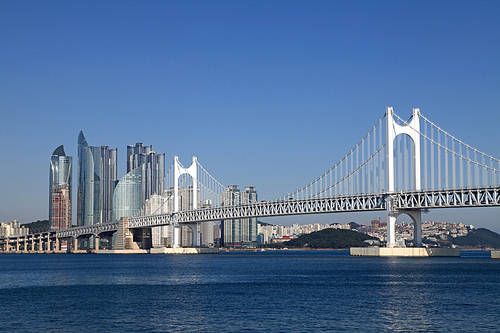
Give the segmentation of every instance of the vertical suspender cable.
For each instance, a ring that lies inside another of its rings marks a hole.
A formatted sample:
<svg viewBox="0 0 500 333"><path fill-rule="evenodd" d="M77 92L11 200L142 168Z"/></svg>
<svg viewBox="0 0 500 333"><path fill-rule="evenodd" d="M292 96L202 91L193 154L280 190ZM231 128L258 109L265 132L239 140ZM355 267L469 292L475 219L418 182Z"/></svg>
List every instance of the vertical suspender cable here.
<svg viewBox="0 0 500 333"><path fill-rule="evenodd" d="M463 158L461 156L458 160L459 164L459 186L462 187L464 186L465 182L465 176L464 171L465 167ZM459 143L459 148L460 152L459 155L462 156L463 156L463 148L462 144Z"/></svg>
<svg viewBox="0 0 500 333"><path fill-rule="evenodd" d="M427 123L425 120L423 123L423 127L424 137L422 141L423 143L423 148L422 165L423 171L422 188L424 189L428 189L428 166L427 147L428 143L427 136L428 138L427 131Z"/></svg>
<svg viewBox="0 0 500 333"><path fill-rule="evenodd" d="M436 171L437 181L437 188L440 189L441 189L442 180L441 161L441 150L440 143L441 145L440 136L441 133L439 129L437 131L437 144L438 142L437 149L437 167Z"/></svg>
<svg viewBox="0 0 500 333"><path fill-rule="evenodd" d="M445 188L449 188L449 165L448 160L449 156L448 151L448 139L446 135L443 136L444 140L444 145L446 149L444 151L445 172Z"/></svg>
<svg viewBox="0 0 500 333"><path fill-rule="evenodd" d="M455 154L451 154L452 164L452 187L455 188L457 187L456 180L456 158ZM455 152L455 142L452 138L451 143L451 151L454 152Z"/></svg>
<svg viewBox="0 0 500 333"><path fill-rule="evenodd" d="M361 176L362 178L361 172L358 172L356 176L356 192L359 193L361 192ZM360 157L360 151L359 146L356 150L356 166L359 166L362 159L362 157Z"/></svg>
<svg viewBox="0 0 500 333"><path fill-rule="evenodd" d="M352 150L349 156L350 160L350 167L348 175L350 185L349 194L353 194L354 192L354 181L353 177L350 176L352 173L354 169L353 155L353 151Z"/></svg>
<svg viewBox="0 0 500 333"><path fill-rule="evenodd" d="M366 165L367 177L367 184L365 193L370 193L371 181L371 167L370 169L371 163L369 163ZM371 155L371 133L369 133L368 136L368 153L367 155L369 159Z"/></svg>
<svg viewBox="0 0 500 333"><path fill-rule="evenodd" d="M431 174L430 187L431 189L435 189L434 186L434 167L435 169L434 162L434 143L433 145L434 139L434 129L431 125L430 129L431 133L430 152L430 168Z"/></svg>
<svg viewBox="0 0 500 333"><path fill-rule="evenodd" d="M468 173L467 171L468 176L467 178L467 182L466 186L469 187L473 186L472 185L472 177L471 173L472 173L471 169L470 158L470 149L467 148L467 165Z"/></svg>
<svg viewBox="0 0 500 333"><path fill-rule="evenodd" d="M382 164L385 158L385 154L383 153L379 155L379 171L378 169L379 177L379 182L380 190L384 190L386 189L385 182L385 171L383 170L383 166ZM379 146L382 147L383 143L383 128L382 119L380 119L379 122L379 129L380 127L379 134Z"/></svg>

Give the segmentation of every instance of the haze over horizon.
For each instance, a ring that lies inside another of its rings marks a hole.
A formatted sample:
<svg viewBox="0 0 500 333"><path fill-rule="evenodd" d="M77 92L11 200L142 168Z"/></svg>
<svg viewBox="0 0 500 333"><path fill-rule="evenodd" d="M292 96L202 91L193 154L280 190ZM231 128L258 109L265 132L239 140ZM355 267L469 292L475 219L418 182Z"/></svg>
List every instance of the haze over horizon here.
<svg viewBox="0 0 500 333"><path fill-rule="evenodd" d="M118 147L119 178L125 174L126 145L142 142L167 155L167 166L176 154L186 166L195 154L202 164L224 184L255 185L260 199L269 200L307 183L344 156L383 114L390 104L402 118L408 118L413 107L419 107L424 115L469 144L499 158L500 88L500 4L493 2L342 2L280 2L224 1L210 2L114 1L66 2L6 1L0 3L0 42L4 50L0 54L0 111L2 123L0 154L0 220L32 221L48 217L48 171L50 154L62 143L67 155L73 156L73 205L76 210L77 136L82 129L90 145ZM466 223L500 232L500 208L438 210L424 214L423 219ZM368 222L372 218L385 219L385 214L367 213L265 218L264 222L289 224L296 223Z"/></svg>

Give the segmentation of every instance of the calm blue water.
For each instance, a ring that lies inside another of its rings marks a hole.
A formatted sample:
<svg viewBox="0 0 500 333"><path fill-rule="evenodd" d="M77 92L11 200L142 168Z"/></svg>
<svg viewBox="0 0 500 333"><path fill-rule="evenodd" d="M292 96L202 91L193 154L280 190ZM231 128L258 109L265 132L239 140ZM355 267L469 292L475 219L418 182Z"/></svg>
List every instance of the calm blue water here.
<svg viewBox="0 0 500 333"><path fill-rule="evenodd" d="M69 332L125 332L129 331L150 332L234 332L238 331L263 332L348 331L492 332L500 330L500 261L474 255L460 258L382 258L348 257L345 252L295 252L234 253L215 255L181 256L127 255L0 255L0 330L26 332L54 331Z"/></svg>

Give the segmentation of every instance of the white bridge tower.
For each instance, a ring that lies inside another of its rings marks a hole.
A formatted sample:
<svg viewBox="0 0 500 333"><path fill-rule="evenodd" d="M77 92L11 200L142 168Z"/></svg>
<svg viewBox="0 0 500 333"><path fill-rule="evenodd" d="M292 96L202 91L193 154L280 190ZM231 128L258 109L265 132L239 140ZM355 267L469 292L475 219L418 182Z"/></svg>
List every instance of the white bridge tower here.
<svg viewBox="0 0 500 333"><path fill-rule="evenodd" d="M421 181L420 142L420 110L414 107L411 120L404 126L399 125L393 118L393 107L387 107L386 112L387 139L386 146L386 150L387 154L386 158L387 164L386 168L387 172L387 191L392 194L395 190L394 150L394 142L397 136L406 134L413 140L414 150L413 162L415 179L414 180L415 187L413 190L417 191L421 190ZM389 195L387 205L388 218L387 225L387 247L393 247L396 245L395 234L395 223L398 216L402 214L407 214L414 221L414 246L421 246L421 210L408 210L402 211L394 210L391 198Z"/></svg>
<svg viewBox="0 0 500 333"><path fill-rule="evenodd" d="M189 174L192 178L193 205L192 209L197 209L197 204L198 200L197 195L197 157L193 156L192 159L192 164L188 168L184 168L179 161L178 156L174 156L174 213L177 213L179 210L179 177L184 174ZM181 243L181 229L180 225L176 224L174 226L174 247L180 247Z"/></svg>

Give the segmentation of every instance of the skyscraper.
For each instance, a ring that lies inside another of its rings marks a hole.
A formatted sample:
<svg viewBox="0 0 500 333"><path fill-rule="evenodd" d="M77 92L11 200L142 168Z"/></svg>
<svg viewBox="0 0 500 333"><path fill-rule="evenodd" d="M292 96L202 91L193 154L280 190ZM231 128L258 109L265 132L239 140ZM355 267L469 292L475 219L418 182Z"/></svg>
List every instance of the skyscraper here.
<svg viewBox="0 0 500 333"><path fill-rule="evenodd" d="M254 218L244 218L240 220L241 222L240 228L241 232L241 243L257 243L257 228L258 230L257 222L257 218L253 217ZM253 186L247 186L244 192L241 193L241 204L249 204L257 202L257 192Z"/></svg>
<svg viewBox="0 0 500 333"><path fill-rule="evenodd" d="M154 194L162 194L164 189L165 165L165 153L158 154L152 150L152 145L144 146L143 143L136 143L135 146L127 145L127 173L138 167L142 167L143 191L143 202L150 198Z"/></svg>
<svg viewBox="0 0 500 333"><path fill-rule="evenodd" d="M252 245L256 244L257 238L257 222L256 218L246 218L242 219L227 219L222 221L221 226L221 241L224 246L231 246ZM245 188L245 192L240 192L237 185L230 185L224 190L222 197L222 203L224 206L228 206L253 203L257 202L257 192L253 186L248 186Z"/></svg>
<svg viewBox="0 0 500 333"><path fill-rule="evenodd" d="M117 182L117 149L111 149L107 146L96 147L94 146L89 146L82 131L80 131L78 139L78 189L77 224L80 226L107 222L112 220L112 212L113 192Z"/></svg>
<svg viewBox="0 0 500 333"><path fill-rule="evenodd" d="M65 154L63 144L54 150L50 159L49 182L49 212L50 230L58 230L70 228L72 224L72 157Z"/></svg>
<svg viewBox="0 0 500 333"><path fill-rule="evenodd" d="M222 233L222 242L224 246L232 246L241 243L240 220L238 219L227 219L222 221L221 231ZM240 191L237 185L228 185L222 195L222 205L227 206L240 205Z"/></svg>

